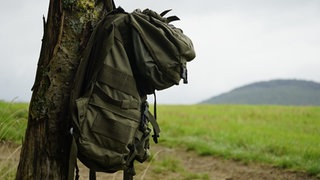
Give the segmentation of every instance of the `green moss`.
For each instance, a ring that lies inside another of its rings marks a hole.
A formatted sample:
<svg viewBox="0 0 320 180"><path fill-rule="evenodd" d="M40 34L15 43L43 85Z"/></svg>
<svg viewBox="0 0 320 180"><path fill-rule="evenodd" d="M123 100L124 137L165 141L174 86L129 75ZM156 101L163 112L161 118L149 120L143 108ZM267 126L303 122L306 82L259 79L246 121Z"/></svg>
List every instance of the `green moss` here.
<svg viewBox="0 0 320 180"><path fill-rule="evenodd" d="M80 0L76 1L76 6L78 11L83 12L91 11L95 8L95 4L94 1L83 0Z"/></svg>
<svg viewBox="0 0 320 180"><path fill-rule="evenodd" d="M62 2L62 6L64 9L68 9L69 10L73 9L73 5L74 5L76 0L63 0Z"/></svg>

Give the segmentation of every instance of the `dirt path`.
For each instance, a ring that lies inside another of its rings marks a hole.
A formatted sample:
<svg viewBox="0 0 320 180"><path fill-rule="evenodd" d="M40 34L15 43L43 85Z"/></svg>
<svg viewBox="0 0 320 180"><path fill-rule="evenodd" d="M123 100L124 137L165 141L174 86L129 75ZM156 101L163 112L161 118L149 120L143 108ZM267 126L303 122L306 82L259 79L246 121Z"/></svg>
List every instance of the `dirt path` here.
<svg viewBox="0 0 320 180"><path fill-rule="evenodd" d="M173 149L156 145L153 145L151 150L153 153L153 160L144 164L137 163L136 168L137 174L134 179L139 180L152 180L156 179L167 180L187 179L191 180L196 179L225 180L319 180L320 178L312 177L300 172L292 172L268 166L253 164L246 164L236 161L226 160L215 157L199 157L193 152L188 152L182 149ZM2 143L0 146L0 165L5 162L8 163L8 157L11 159L9 163L17 164L19 156L19 147L11 145L6 145ZM107 179L116 180L122 180L122 172L118 172L113 174L97 173L97 180L103 180ZM80 179L84 180L88 179L88 175L87 168L80 164Z"/></svg>

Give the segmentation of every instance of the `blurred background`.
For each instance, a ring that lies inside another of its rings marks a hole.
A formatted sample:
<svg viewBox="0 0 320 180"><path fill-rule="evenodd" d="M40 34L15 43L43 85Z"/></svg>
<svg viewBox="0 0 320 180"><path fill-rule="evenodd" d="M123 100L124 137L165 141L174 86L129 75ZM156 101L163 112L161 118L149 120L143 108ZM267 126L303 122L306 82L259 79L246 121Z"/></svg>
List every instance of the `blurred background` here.
<svg viewBox="0 0 320 180"><path fill-rule="evenodd" d="M197 56L195 60L188 64L189 84L177 86L157 93L157 101L161 104L194 104L244 85L256 82L277 79L296 79L320 82L320 20L320 0L227 0L223 1L211 0L186 1L180 0L171 1L167 0L156 1L146 0L115 0L116 5L122 7L129 12L138 8L142 9L148 8L161 12L167 9L173 9L170 14L179 16L182 21L174 22L175 26L182 28L185 34L189 36L193 41ZM43 33L43 22L42 18L47 16L49 0L32 0L26 1L12 0L2 2L0 9L0 20L1 24L0 33L0 100L12 101L10 100L29 102L31 95L31 87L34 81Z"/></svg>

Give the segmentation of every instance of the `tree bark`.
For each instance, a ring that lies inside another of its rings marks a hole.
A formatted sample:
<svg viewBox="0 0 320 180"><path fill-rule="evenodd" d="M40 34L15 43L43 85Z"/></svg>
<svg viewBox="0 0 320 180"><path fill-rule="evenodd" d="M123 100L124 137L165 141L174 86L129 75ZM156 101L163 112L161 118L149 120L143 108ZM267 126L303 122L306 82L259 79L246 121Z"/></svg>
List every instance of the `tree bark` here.
<svg viewBox="0 0 320 180"><path fill-rule="evenodd" d="M101 19L106 10L108 5L107 0L50 0L47 18L47 23L44 18L44 33L35 82L32 89L33 91L29 109L28 125L20 156L16 179L32 179L36 180L43 179L67 179L70 142L68 132L70 123L67 118L68 114L69 99L74 77L79 63L81 53L84 48L96 22Z"/></svg>

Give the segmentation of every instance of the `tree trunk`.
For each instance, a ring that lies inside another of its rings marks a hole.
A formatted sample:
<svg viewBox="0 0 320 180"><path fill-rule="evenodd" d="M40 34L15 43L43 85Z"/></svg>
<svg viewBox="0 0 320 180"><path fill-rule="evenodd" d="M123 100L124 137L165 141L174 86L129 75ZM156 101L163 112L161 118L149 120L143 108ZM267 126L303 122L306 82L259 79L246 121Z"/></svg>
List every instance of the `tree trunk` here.
<svg viewBox="0 0 320 180"><path fill-rule="evenodd" d="M44 21L44 33L35 82L32 89L33 93L29 110L28 125L22 148L16 179L32 179L36 180L43 179L67 179L69 151L70 142L68 132L70 123L67 118L68 114L69 98L75 74L78 66L81 53L85 46L95 24L106 12L109 5L106 0L50 0L47 22Z"/></svg>

